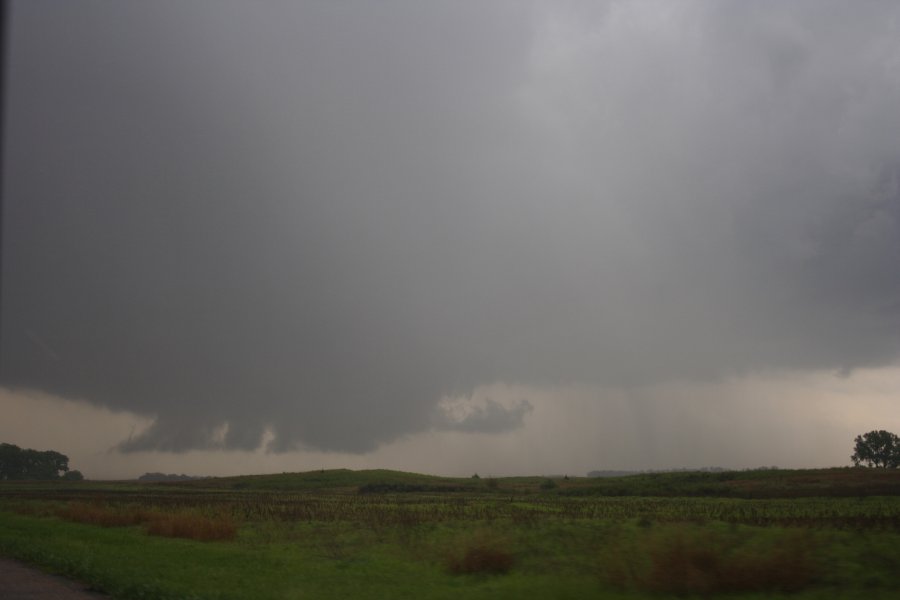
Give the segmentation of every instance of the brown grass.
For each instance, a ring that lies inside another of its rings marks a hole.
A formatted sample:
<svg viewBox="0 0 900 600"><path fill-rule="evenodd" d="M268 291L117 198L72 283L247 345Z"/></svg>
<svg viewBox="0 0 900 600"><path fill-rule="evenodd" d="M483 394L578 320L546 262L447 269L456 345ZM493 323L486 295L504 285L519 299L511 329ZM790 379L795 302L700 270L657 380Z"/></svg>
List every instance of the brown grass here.
<svg viewBox="0 0 900 600"><path fill-rule="evenodd" d="M763 539L755 539L748 533L716 531L681 525L649 533L635 545L610 556L605 568L607 580L618 586L644 591L674 594L708 594L738 592L792 592L801 590L815 580L818 570L812 554L813 545L808 532L789 531Z"/></svg>
<svg viewBox="0 0 900 600"><path fill-rule="evenodd" d="M194 511L165 512L133 506L116 507L107 505L75 502L58 509L56 515L70 521L106 527L117 527L145 525L148 534L167 537L174 537L205 541L233 540L237 533L237 527L230 515L223 512L210 516Z"/></svg>
<svg viewBox="0 0 900 600"><path fill-rule="evenodd" d="M18 503L11 506L11 510L15 513L26 516L41 517L56 516L56 508L49 506L45 503Z"/></svg>
<svg viewBox="0 0 900 600"><path fill-rule="evenodd" d="M485 532L479 532L473 536L460 542L447 556L446 565L449 572L456 575L465 574L502 574L508 572L514 564L514 559L511 553L504 548L508 545L504 539Z"/></svg>
<svg viewBox="0 0 900 600"><path fill-rule="evenodd" d="M57 510L57 516L70 521L106 527L116 527L140 525L154 518L154 513L147 509L130 506L116 507L100 504L93 504L81 502L74 502L67 505Z"/></svg>
<svg viewBox="0 0 900 600"><path fill-rule="evenodd" d="M161 514L156 518L148 523L147 530L150 535L183 538L202 541L223 541L236 539L237 528L231 517L223 513L211 517L195 513L171 513L169 514Z"/></svg>

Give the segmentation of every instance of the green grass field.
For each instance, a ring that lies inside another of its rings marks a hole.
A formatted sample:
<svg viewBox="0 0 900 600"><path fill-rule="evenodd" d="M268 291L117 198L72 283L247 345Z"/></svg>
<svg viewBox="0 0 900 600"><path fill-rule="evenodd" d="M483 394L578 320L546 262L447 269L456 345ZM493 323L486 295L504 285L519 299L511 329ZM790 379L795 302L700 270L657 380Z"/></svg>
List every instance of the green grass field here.
<svg viewBox="0 0 900 600"><path fill-rule="evenodd" d="M520 477L495 479L447 478L389 471L332 471L209 479L175 483L53 482L0 483L0 553L90 583L93 588L123 599L354 598L652 598L668 597L789 598L894 598L900 586L900 471L863 469L650 474L610 479Z"/></svg>

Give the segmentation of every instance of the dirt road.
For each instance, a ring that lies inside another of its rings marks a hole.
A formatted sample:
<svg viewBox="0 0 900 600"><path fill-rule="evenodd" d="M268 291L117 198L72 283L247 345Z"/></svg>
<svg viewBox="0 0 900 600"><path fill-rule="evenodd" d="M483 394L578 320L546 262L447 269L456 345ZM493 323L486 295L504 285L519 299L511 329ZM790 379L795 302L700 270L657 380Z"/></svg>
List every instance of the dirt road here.
<svg viewBox="0 0 900 600"><path fill-rule="evenodd" d="M109 600L108 596L88 591L84 585L56 576L47 574L16 561L0 558L0 599L5 600Z"/></svg>

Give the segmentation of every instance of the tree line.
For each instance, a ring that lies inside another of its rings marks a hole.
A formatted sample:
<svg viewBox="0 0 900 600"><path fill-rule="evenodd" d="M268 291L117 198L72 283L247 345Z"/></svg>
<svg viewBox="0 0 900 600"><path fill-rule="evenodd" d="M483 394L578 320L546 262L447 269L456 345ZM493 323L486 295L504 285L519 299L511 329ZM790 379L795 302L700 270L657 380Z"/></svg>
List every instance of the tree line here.
<svg viewBox="0 0 900 600"><path fill-rule="evenodd" d="M24 449L12 444L0 443L0 480L53 480L57 479L76 480L84 479L82 475L78 470L70 470L68 465L69 459L66 455L52 450L42 451L31 449Z"/></svg>

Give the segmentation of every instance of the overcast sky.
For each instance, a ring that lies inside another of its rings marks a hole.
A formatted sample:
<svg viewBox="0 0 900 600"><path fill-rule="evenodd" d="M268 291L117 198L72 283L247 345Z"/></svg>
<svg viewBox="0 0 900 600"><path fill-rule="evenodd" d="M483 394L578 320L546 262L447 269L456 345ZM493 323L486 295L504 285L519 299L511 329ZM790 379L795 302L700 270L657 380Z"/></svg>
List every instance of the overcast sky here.
<svg viewBox="0 0 900 600"><path fill-rule="evenodd" d="M13 3L7 88L2 265L2 351L0 405L18 420L0 422L2 442L53 446L91 465L95 476L127 476L157 465L216 473L376 465L430 472L561 472L592 468L847 464L854 434L874 428L900 429L900 8L895 1L376 2L27 0Z"/></svg>

